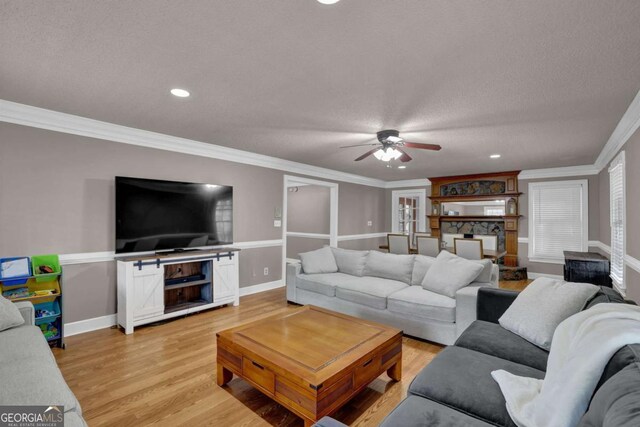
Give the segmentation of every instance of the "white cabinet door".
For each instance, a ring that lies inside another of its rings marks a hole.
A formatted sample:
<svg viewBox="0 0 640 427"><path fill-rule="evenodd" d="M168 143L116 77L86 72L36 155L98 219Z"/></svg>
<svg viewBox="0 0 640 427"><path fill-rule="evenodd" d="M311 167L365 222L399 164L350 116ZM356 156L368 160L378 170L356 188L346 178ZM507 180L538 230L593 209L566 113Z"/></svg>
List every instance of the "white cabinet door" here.
<svg viewBox="0 0 640 427"><path fill-rule="evenodd" d="M221 300L234 298L236 295L238 284L237 272L235 259L222 259L213 261L214 268L213 269L213 288L214 290L213 295L214 303Z"/></svg>
<svg viewBox="0 0 640 427"><path fill-rule="evenodd" d="M164 313L164 267L149 266L144 266L141 271L134 265L133 278L134 295L133 316L135 320L158 315Z"/></svg>

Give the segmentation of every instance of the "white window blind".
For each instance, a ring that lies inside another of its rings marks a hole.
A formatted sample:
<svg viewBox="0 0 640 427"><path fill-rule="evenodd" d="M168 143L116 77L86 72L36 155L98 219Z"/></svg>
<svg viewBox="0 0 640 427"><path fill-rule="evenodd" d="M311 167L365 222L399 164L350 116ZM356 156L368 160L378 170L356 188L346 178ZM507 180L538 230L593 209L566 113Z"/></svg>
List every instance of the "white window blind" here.
<svg viewBox="0 0 640 427"><path fill-rule="evenodd" d="M529 257L531 261L558 263L564 263L563 251L586 251L588 238L588 183L585 179L576 181L566 181L535 183L529 183Z"/></svg>
<svg viewBox="0 0 640 427"><path fill-rule="evenodd" d="M624 279L625 236L625 156L623 151L613 160L609 168L610 186L610 214L611 236L611 264L610 275L615 285L621 290L625 290Z"/></svg>

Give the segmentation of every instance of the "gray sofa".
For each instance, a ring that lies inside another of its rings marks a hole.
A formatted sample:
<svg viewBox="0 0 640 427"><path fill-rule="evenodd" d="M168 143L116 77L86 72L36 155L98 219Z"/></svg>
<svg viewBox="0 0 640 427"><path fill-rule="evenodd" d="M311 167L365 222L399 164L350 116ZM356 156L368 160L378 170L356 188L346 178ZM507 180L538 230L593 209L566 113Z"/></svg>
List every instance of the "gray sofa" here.
<svg viewBox="0 0 640 427"><path fill-rule="evenodd" d="M476 301L478 289L482 287L497 288L499 270L497 265L488 265L488 271L480 275L488 280L474 282L458 290L453 298L426 290L420 285L435 258L418 255L413 256L384 254L384 262L380 262L381 253L372 251L354 251L343 249L331 248L336 259L338 271L333 273L307 274L303 271L302 264L298 262L287 264L286 289L288 301L300 304L310 304L347 314L383 323L402 329L405 334L448 345L453 343L456 339L476 318Z"/></svg>
<svg viewBox="0 0 640 427"><path fill-rule="evenodd" d="M515 426L507 412L504 399L497 384L491 377L491 371L503 369L514 374L541 379L545 376L548 352L501 327L497 321L515 298L518 292L498 289L480 289L478 296L478 319L459 337L454 346L445 349L417 375L409 387L407 396L382 423L383 427L436 425L449 426ZM640 425L640 343L623 347L611 358L602 375L592 399L588 410L579 423L579 427L628 427ZM622 297L610 288L601 288L600 292L588 302L586 309L603 302L624 303Z"/></svg>
<svg viewBox="0 0 640 427"><path fill-rule="evenodd" d="M0 332L0 405L64 405L64 422L66 427L86 426L79 403L67 385L57 365L54 357L39 327L35 326L35 315L33 305L29 302L15 302L25 321L24 324Z"/></svg>

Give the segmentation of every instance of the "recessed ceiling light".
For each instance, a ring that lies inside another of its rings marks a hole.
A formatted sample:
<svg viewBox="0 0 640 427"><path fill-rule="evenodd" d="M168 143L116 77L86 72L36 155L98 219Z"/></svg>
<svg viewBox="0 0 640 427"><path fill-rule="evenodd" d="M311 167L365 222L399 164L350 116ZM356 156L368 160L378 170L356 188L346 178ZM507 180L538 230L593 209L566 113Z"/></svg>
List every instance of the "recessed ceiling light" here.
<svg viewBox="0 0 640 427"><path fill-rule="evenodd" d="M334 4L338 2L340 0L316 0L320 3L328 5Z"/></svg>
<svg viewBox="0 0 640 427"><path fill-rule="evenodd" d="M501 157L501 155L499 154L493 154L489 156L492 159L497 159Z"/></svg>
<svg viewBox="0 0 640 427"><path fill-rule="evenodd" d="M170 90L171 94L177 97L182 97L182 98L191 96L190 95L190 92L186 90L178 88L174 88Z"/></svg>
<svg viewBox="0 0 640 427"><path fill-rule="evenodd" d="M402 165L398 166L398 169L406 169L407 166L405 165Z"/></svg>

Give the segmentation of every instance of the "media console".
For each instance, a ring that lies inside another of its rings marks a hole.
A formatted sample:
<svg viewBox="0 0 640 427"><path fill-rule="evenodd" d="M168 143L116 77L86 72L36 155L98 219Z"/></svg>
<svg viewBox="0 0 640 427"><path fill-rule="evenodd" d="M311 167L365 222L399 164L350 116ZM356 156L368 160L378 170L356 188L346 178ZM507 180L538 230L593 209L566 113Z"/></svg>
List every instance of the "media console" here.
<svg viewBox="0 0 640 427"><path fill-rule="evenodd" d="M133 334L134 327L211 308L228 304L239 305L239 281L238 262L239 248L224 248L214 250L183 252L119 258L117 262L117 323L124 328L126 334Z"/></svg>

